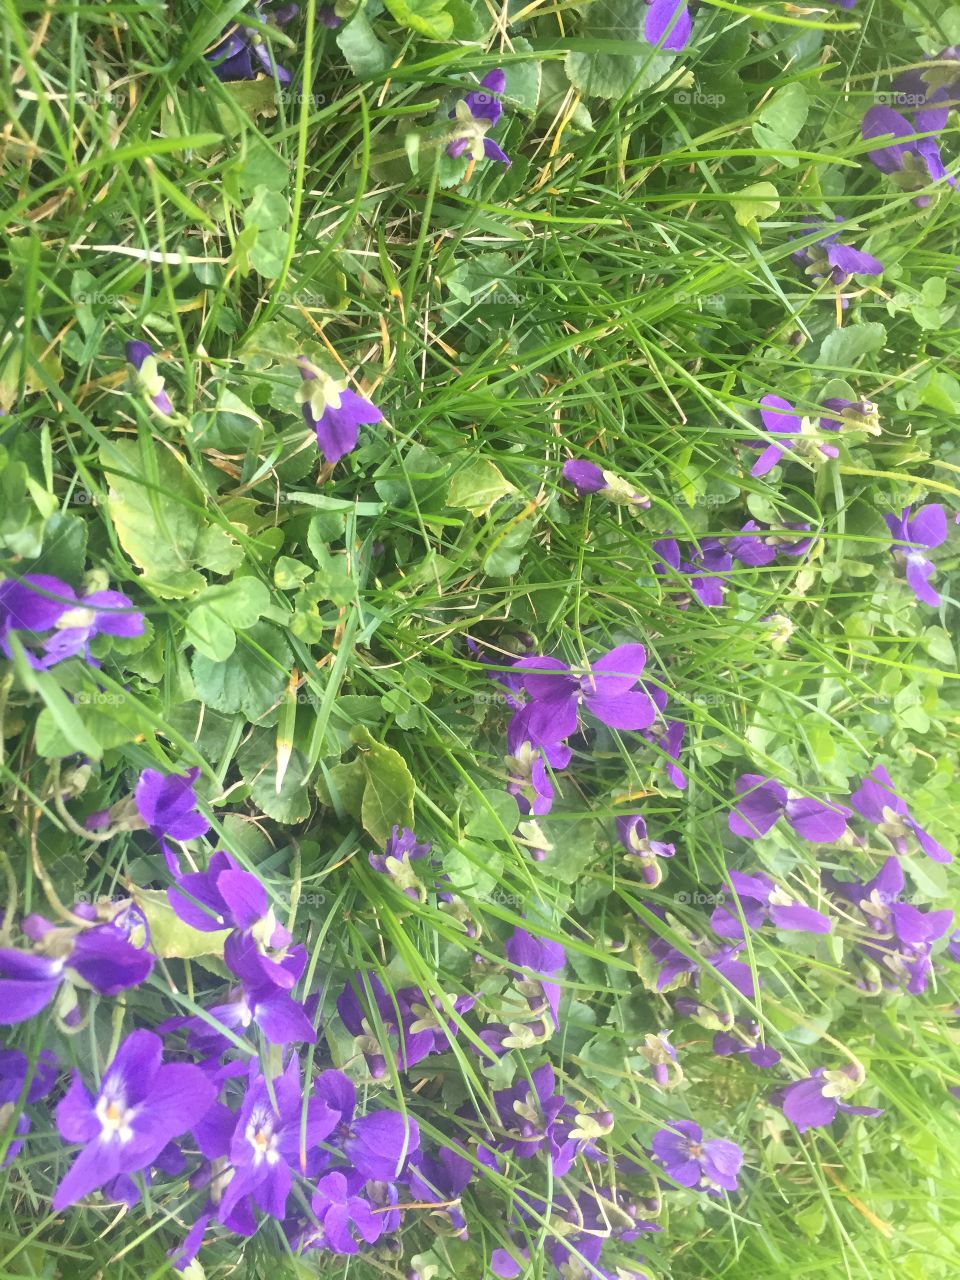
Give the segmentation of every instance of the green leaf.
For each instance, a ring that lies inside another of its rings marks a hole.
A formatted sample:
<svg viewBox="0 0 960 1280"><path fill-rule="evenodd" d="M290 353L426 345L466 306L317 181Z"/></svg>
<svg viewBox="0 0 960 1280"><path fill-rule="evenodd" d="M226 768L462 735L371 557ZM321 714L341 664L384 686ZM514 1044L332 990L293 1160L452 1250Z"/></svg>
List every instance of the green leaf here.
<svg viewBox="0 0 960 1280"><path fill-rule="evenodd" d="M390 66L391 59L389 50L377 37L363 10L360 10L337 34L336 40L353 74L361 79L376 77Z"/></svg>
<svg viewBox="0 0 960 1280"><path fill-rule="evenodd" d="M467 509L472 515L479 517L487 514L500 498L515 491L515 486L507 480L493 463L485 459L476 459L454 475L448 488L447 503L451 507Z"/></svg>
<svg viewBox="0 0 960 1280"><path fill-rule="evenodd" d="M385 846L394 825L412 827L414 822L413 803L416 788L414 779L404 759L396 750L376 741L364 726L356 726L351 735L360 748L359 758L366 774L360 816L363 827L381 847Z"/></svg>
<svg viewBox="0 0 960 1280"><path fill-rule="evenodd" d="M879 323L874 322L845 327L833 331L823 340L816 364L845 368L851 366L863 356L881 350L886 343L887 335L885 327Z"/></svg>
<svg viewBox="0 0 960 1280"><path fill-rule="evenodd" d="M497 841L514 832L520 819L519 809L515 798L504 790L490 790L482 792L480 797L472 797L472 802L468 810L469 815L465 827L466 834L473 839Z"/></svg>
<svg viewBox="0 0 960 1280"><path fill-rule="evenodd" d="M755 241L760 242L758 221L777 212L780 206L779 193L776 187L770 182L764 181L749 186L734 194L731 202L736 222L745 228Z"/></svg>
<svg viewBox="0 0 960 1280"><path fill-rule="evenodd" d="M809 109L809 96L803 84L795 83L786 86L775 93L764 106L759 115L759 122L753 125L753 134L759 146L772 150L783 147L786 151L778 157L787 167L795 167L800 162L788 150L789 146L796 138L805 124Z"/></svg>
<svg viewBox="0 0 960 1280"><path fill-rule="evenodd" d="M238 753L237 762L242 776L251 786L251 798L261 812L279 822L290 823L300 822L309 816L311 806L307 784L310 770L305 756L297 749L292 752L279 792L276 785L277 773L276 735L268 731L257 731Z"/></svg>
<svg viewBox="0 0 960 1280"><path fill-rule="evenodd" d="M136 442L117 440L101 446L100 456L110 486L107 508L121 544L156 593L166 598L180 598L194 594L205 585L203 577L193 569L204 524L202 492L184 462L165 448L156 448L147 459ZM155 475L155 481L149 486L134 477Z"/></svg>
<svg viewBox="0 0 960 1280"><path fill-rule="evenodd" d="M150 930L150 951L161 958L191 959L206 956L222 956L225 941L231 930L209 932L196 929L182 921L171 908L168 901L166 891L144 889L134 886L131 892L134 900L145 916Z"/></svg>
<svg viewBox="0 0 960 1280"><path fill-rule="evenodd" d="M201 653L195 654L191 668L198 698L216 710L226 713L242 712L248 720L255 721L263 716L280 701L288 681L292 655L284 637L276 627L261 621L251 628L246 637L252 644L240 643L227 661L216 661ZM265 651L266 657L252 645Z"/></svg>
<svg viewBox="0 0 960 1280"><path fill-rule="evenodd" d="M633 0L596 0L584 10L576 39L569 41L574 47L568 54L564 64L569 80L583 96L618 99L631 91L635 95L660 81L676 60L676 53L655 53L645 37L646 6Z"/></svg>
<svg viewBox="0 0 960 1280"><path fill-rule="evenodd" d="M245 576L234 579L231 583L208 588L188 615L185 630L185 640L214 661L225 661L234 651L236 644L236 631L252 627L270 606L270 594L265 585L257 578Z"/></svg>
<svg viewBox="0 0 960 1280"><path fill-rule="evenodd" d="M74 585L78 585L85 569L88 531L86 522L79 517L55 512L46 522L43 532L43 544L40 556L40 564L44 572L66 580Z"/></svg>
<svg viewBox="0 0 960 1280"><path fill-rule="evenodd" d="M399 24L435 40L447 40L453 32L453 17L446 11L445 0L384 0L386 9Z"/></svg>
<svg viewBox="0 0 960 1280"><path fill-rule="evenodd" d="M253 269L266 279L276 279L281 273L286 256L288 244L288 236L286 232L275 228L258 231L257 238L250 251L249 260Z"/></svg>

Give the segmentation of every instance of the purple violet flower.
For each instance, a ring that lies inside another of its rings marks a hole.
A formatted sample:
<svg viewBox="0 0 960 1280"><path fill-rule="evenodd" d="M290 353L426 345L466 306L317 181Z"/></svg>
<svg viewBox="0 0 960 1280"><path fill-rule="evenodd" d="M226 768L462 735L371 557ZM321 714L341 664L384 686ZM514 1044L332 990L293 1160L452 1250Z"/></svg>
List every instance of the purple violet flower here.
<svg viewBox="0 0 960 1280"><path fill-rule="evenodd" d="M522 659L517 668L523 675L523 688L532 701L517 715L524 717L524 726L534 747L560 743L578 731L580 706L612 729L647 729L655 719L656 709L648 693L633 690L644 669L647 653L641 644L627 644L613 649L593 662L589 671L579 674L558 659L550 657L529 657Z"/></svg>
<svg viewBox="0 0 960 1280"><path fill-rule="evenodd" d="M913 819L905 802L897 793L886 769L878 764L862 782L858 790L851 795L851 803L856 811L879 829L890 841L897 853L902 855L908 852L911 835L926 855L935 861L943 863L952 861L952 855L945 849Z"/></svg>
<svg viewBox="0 0 960 1280"><path fill-rule="evenodd" d="M778 438L776 442L765 447L751 469L751 474L755 479L765 476L790 452L802 453L814 457L819 453L822 457L833 458L839 457L839 450L831 445L821 443L811 438L817 433L807 418L802 420L792 405L780 396L771 394L763 397L760 402L761 419L764 430ZM758 447L751 442L749 448Z"/></svg>
<svg viewBox="0 0 960 1280"><path fill-rule="evenodd" d="M801 536L809 531L809 526L801 523L786 524L783 531L773 531L771 526L761 524L751 519L742 526L739 534L727 539L727 546L731 556L748 567L765 567L782 555L797 557L804 555L814 543L815 536Z"/></svg>
<svg viewBox="0 0 960 1280"><path fill-rule="evenodd" d="M272 78L275 74L279 84L289 84L292 78L291 73L275 61L270 45L259 31L241 24L237 24L224 34L218 44L205 55L212 64L214 72L221 81L230 82L256 79L258 74L263 73ZM254 15L259 22L279 28L292 21L299 11L297 4L287 4L271 12L264 12L265 0L253 0Z"/></svg>
<svg viewBox="0 0 960 1280"><path fill-rule="evenodd" d="M563 479L574 487L580 495L600 493L608 500L619 505L628 505L637 509L646 510L651 506L651 499L639 491L615 473L601 468L595 464L586 460L570 459L563 464Z"/></svg>
<svg viewBox="0 0 960 1280"><path fill-rule="evenodd" d="M156 409L166 417L174 413L173 405L164 387L165 380L159 375L157 360L152 348L146 343L140 340L126 342L125 352L127 361L134 373L136 382Z"/></svg>
<svg viewBox="0 0 960 1280"><path fill-rule="evenodd" d="M683 558L677 540L669 536L653 541L653 549L661 563L654 566L654 572L661 577L680 576L686 578L691 592L704 607L720 607L723 603L727 576L732 566L732 559L719 538L707 537L693 544L688 558ZM684 593L673 598L680 609L688 609L691 597Z"/></svg>
<svg viewBox="0 0 960 1280"><path fill-rule="evenodd" d="M842 288L853 275L878 276L884 272L883 264L878 259L839 241L840 231L829 232L816 218L805 218L805 222L811 230L818 229L824 232L815 242L792 253L793 261L804 268L806 274L815 281L829 278L834 287ZM844 220L839 216L834 219L835 223L842 224Z"/></svg>
<svg viewBox="0 0 960 1280"><path fill-rule="evenodd" d="M143 983L152 971L155 961L150 953L132 944L123 931L112 922L81 931L48 927L38 945L39 951L31 953L6 948L0 949L0 1025L16 1024L33 1017L53 1001L65 983L93 988L98 994L112 996ZM69 990L63 1003L67 1013L76 1003L75 994Z"/></svg>
<svg viewBox="0 0 960 1280"><path fill-rule="evenodd" d="M19 1103L33 1104L47 1097L56 1082L58 1067L56 1058L50 1050L41 1051L32 1065L25 1054L15 1049L0 1049L0 1138ZM27 1112L20 1110L5 1156L0 1161L0 1168L7 1167L22 1149L24 1140L30 1131L31 1121Z"/></svg>
<svg viewBox="0 0 960 1280"><path fill-rule="evenodd" d="M108 590L78 597L69 584L49 575L25 575L20 581L8 580L0 584L0 647L8 658L13 656L8 637L12 631L23 632L22 640L43 647L39 657L27 649L27 658L33 668L49 668L73 656L80 656L93 667L100 664L90 654L90 642L100 635L135 637L143 633L145 626L143 614L135 611L129 598L121 593ZM41 639L41 632L49 633Z"/></svg>
<svg viewBox="0 0 960 1280"><path fill-rule="evenodd" d="M901 73L893 82L891 95L895 106L916 112L915 117L918 132L940 131L946 126L950 110L960 102L960 46L951 46L934 55L924 55L927 59L939 64L928 69L914 68ZM955 69L948 68L944 63L954 63Z"/></svg>
<svg viewBox="0 0 960 1280"><path fill-rule="evenodd" d="M505 1135L498 1140L498 1149L511 1152L520 1159L531 1158L550 1142L558 1118L564 1106L564 1097L554 1093L555 1083L554 1069L549 1062L533 1071L529 1082L523 1077L510 1088L494 1092L494 1101Z"/></svg>
<svg viewBox="0 0 960 1280"><path fill-rule="evenodd" d="M692 21L687 6L687 0L645 0L648 7L645 21L644 34L646 39L650 44L661 47L665 51L677 52L684 49L689 42L692 34Z"/></svg>
<svg viewBox="0 0 960 1280"><path fill-rule="evenodd" d="M319 449L328 464L334 464L356 447L360 425L379 423L383 417L382 413L366 398L347 388L345 380L337 381L301 355L297 361L302 380L297 396L306 424L316 432Z"/></svg>
<svg viewBox="0 0 960 1280"><path fill-rule="evenodd" d="M369 852L368 857L369 865L375 870L388 877L398 890L413 901L426 901L426 892L412 865L414 861L421 861L432 851L430 842L418 843L415 834L411 830L394 825L383 853Z"/></svg>
<svg viewBox="0 0 960 1280"><path fill-rule="evenodd" d="M862 1075L852 1065L837 1071L827 1071L821 1067L816 1068L809 1078L792 1083L776 1095L783 1112L800 1133L831 1124L839 1112L876 1117L883 1114L882 1109L849 1105L843 1101L862 1081Z"/></svg>
<svg viewBox="0 0 960 1280"><path fill-rule="evenodd" d="M90 1095L76 1073L69 1090L56 1109L58 1133L68 1142L85 1144L54 1194L52 1208L58 1213L120 1175L133 1173L152 1165L169 1143L195 1125L214 1102L217 1091L198 1067L188 1064L162 1064L162 1040L149 1030L135 1030L121 1043L101 1082L96 1098Z"/></svg>
<svg viewBox="0 0 960 1280"><path fill-rule="evenodd" d="M755 930L768 921L780 930L824 934L832 932L832 920L819 912L798 902L763 873L747 875L737 871L729 871L729 881L742 909L747 928ZM714 932L727 939L742 939L744 935L741 920L734 907L721 904L714 909L710 923Z"/></svg>
<svg viewBox="0 0 960 1280"><path fill-rule="evenodd" d="M792 796L780 783L760 775L744 774L737 779L735 785L738 800L728 816L728 827L732 834L753 840L767 834L781 817L785 816L788 823L800 837L812 843L835 843L843 837L851 811L844 806L826 803L805 796Z"/></svg>
<svg viewBox="0 0 960 1280"><path fill-rule="evenodd" d="M641 731L644 738L659 749L667 758L666 772L669 780L680 790L686 790L687 781L683 772L679 767L680 754L687 729L683 722L663 719L669 700L667 691L649 682L644 682L643 687L649 695L657 708L658 719L649 729Z"/></svg>
<svg viewBox="0 0 960 1280"><path fill-rule="evenodd" d="M251 1066L249 1082L243 1103L237 1115L229 1154L234 1173L223 1194L219 1210L220 1221L225 1223L238 1201L249 1195L264 1213L279 1219L284 1217L294 1172L304 1175L317 1172L321 1166L318 1144L330 1134L338 1122L338 1116L321 1097L314 1095L304 1104L298 1059L293 1055L282 1075L274 1079L270 1090L256 1060Z"/></svg>
<svg viewBox="0 0 960 1280"><path fill-rule="evenodd" d="M375 1214L370 1203L366 1198L352 1193L347 1179L343 1173L335 1171L325 1175L318 1180L315 1193L311 1201L311 1207L321 1228L321 1234L315 1245L341 1255L353 1255L359 1252L360 1243L368 1245L375 1243L385 1231L385 1215Z"/></svg>
<svg viewBox="0 0 960 1280"><path fill-rule="evenodd" d="M916 127L893 108L883 105L875 105L868 110L862 122L861 133L865 142L890 139L868 152L870 160L883 172L889 175L897 187L905 191L919 191L931 183L938 183L945 180L951 187L958 188L958 181L947 174L937 138L932 136L917 138L915 134L938 132L935 119L918 119ZM926 193L914 196L913 204L921 208L928 206L934 198Z"/></svg>
<svg viewBox="0 0 960 1280"><path fill-rule="evenodd" d="M674 857L675 846L668 843L648 840L645 819L640 815L617 817L616 824L618 837L629 858L639 863L642 877L649 887L656 887L661 881L664 874L657 859Z"/></svg>
<svg viewBox="0 0 960 1280"><path fill-rule="evenodd" d="M651 1145L654 1156L669 1177L684 1187L705 1191L725 1190L732 1192L738 1190L738 1175L743 1162L743 1154L738 1144L722 1139L703 1140L703 1130L693 1121L678 1120L654 1134Z"/></svg>
<svg viewBox="0 0 960 1280"><path fill-rule="evenodd" d="M447 147L447 154L453 159L468 153L475 162L486 157L510 168L512 161L493 140L486 136L487 132L496 126L500 119L503 110L501 98L505 88L505 75L502 69L495 69L485 76L478 89L468 92L457 104L455 110L449 113L449 118L457 121L454 134Z"/></svg>
<svg viewBox="0 0 960 1280"><path fill-rule="evenodd" d="M893 541L892 553L896 562L906 568L906 580L920 601L933 607L939 606L940 596L929 582L935 571L935 566L925 553L941 545L947 538L947 526L945 513L941 504L927 504L919 509L916 515L911 516L911 507L905 507L899 517L886 513L883 517Z"/></svg>
<svg viewBox="0 0 960 1280"><path fill-rule="evenodd" d="M180 874L180 865L175 853L167 844L165 836L181 842L201 837L209 830L210 824L199 810L194 787L200 774L199 766L187 770L185 774L165 774L150 768L144 769L140 776L134 795L136 807L144 823L161 845L170 873L175 876Z"/></svg>

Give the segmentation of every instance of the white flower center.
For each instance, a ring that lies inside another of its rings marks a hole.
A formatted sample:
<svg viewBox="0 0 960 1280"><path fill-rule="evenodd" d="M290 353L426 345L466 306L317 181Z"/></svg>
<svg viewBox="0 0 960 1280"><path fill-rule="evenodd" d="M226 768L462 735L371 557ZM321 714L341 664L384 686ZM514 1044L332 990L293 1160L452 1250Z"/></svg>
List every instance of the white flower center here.
<svg viewBox="0 0 960 1280"><path fill-rule="evenodd" d="M269 1166L277 1163L280 1157L277 1149L278 1141L277 1135L273 1133L269 1116L253 1116L247 1126L245 1135L254 1152L254 1165L258 1166L265 1161Z"/></svg>
<svg viewBox="0 0 960 1280"><path fill-rule="evenodd" d="M106 1141L118 1140L122 1144L128 1143L133 1138L132 1121L135 1115L135 1108L128 1108L122 1096L111 1098L101 1095L95 1106L95 1113L101 1125L101 1137Z"/></svg>

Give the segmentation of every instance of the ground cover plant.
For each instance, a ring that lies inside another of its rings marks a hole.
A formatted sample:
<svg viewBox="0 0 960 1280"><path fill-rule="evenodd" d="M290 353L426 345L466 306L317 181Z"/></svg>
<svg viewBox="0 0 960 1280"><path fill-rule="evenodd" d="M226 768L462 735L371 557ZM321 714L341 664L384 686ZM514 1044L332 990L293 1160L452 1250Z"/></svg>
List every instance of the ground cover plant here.
<svg viewBox="0 0 960 1280"><path fill-rule="evenodd" d="M956 1277L960 1252L960 1099L956 591L960 515L958 149L960 7L900 0L787 3L428 0L67 4L4 0L0 377L0 1275L7 1277L400 1277L404 1280Z"/></svg>

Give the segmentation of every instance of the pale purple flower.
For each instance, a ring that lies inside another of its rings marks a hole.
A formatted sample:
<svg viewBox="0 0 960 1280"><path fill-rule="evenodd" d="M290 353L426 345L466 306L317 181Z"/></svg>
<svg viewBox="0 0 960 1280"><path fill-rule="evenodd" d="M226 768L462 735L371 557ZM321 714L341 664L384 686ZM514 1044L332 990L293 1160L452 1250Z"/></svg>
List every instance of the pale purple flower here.
<svg viewBox="0 0 960 1280"><path fill-rule="evenodd" d="M58 1067L56 1058L50 1050L42 1050L32 1065L26 1054L16 1049L0 1049L0 1141L9 1118L19 1102L34 1104L48 1096L56 1082ZM31 1127L30 1115L21 1109L4 1156L0 1162L0 1169L8 1166L21 1150Z"/></svg>
<svg viewBox="0 0 960 1280"><path fill-rule="evenodd" d="M804 555L814 543L815 536L802 536L809 533L809 526L801 523L786 524L783 530L773 530L771 526L763 525L754 520L749 520L742 526L739 534L727 539L726 544L731 556L748 567L764 567L772 563L781 555L796 557Z"/></svg>
<svg viewBox="0 0 960 1280"><path fill-rule="evenodd" d="M311 1207L321 1229L319 1239L310 1242L339 1255L353 1255L359 1252L361 1245L371 1245L379 1239L385 1228L385 1215L375 1214L369 1200L351 1192L347 1178L342 1172L335 1171L325 1175L318 1180Z"/></svg>

